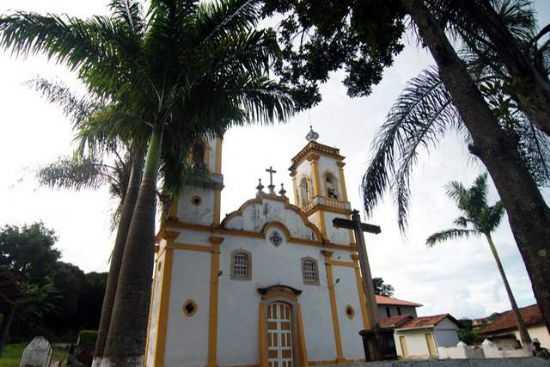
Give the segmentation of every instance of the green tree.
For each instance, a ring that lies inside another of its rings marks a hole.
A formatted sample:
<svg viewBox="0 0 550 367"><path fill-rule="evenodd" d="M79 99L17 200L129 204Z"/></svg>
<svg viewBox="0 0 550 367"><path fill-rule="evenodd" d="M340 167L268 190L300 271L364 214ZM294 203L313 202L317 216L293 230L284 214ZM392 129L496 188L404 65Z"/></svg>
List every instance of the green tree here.
<svg viewBox="0 0 550 367"><path fill-rule="evenodd" d="M55 310L57 305L58 295L52 280L52 275L55 271L60 254L54 247L57 239L53 230L48 229L41 223L35 223L31 225L17 226L6 225L0 229L0 307L4 316L0 341L0 350L8 339L12 325L17 324L26 329L31 329L40 325L44 315Z"/></svg>
<svg viewBox="0 0 550 367"><path fill-rule="evenodd" d="M163 158L179 156L186 151L184 143L207 133L221 133L231 125L252 122L269 122L285 119L292 110L292 101L284 90L268 78L268 68L277 50L269 32L255 30L259 11L253 1L235 0L209 2L153 0L145 18L137 1L113 0L110 5L113 15L85 20L68 17L20 12L0 18L0 44L19 53L42 52L78 71L80 78L91 92L110 100L121 110L134 117L137 125L129 130L141 133L146 126L148 145L141 183L126 241L104 355L112 363L119 365L139 365L143 357L152 272L157 180L160 168L173 167ZM177 181L180 171L165 173L164 182Z"/></svg>
<svg viewBox="0 0 550 367"><path fill-rule="evenodd" d="M458 238L466 238L472 236L484 236L488 243L504 285L515 317L523 346L529 346L531 342L525 323L521 315L498 253L491 234L496 230L500 223L504 214L504 209L503 205L500 201L489 207L487 200L487 175L483 174L476 179L474 183L470 188L466 188L459 182L454 181L449 184L447 193L450 198L454 200L461 211L463 215L457 218L454 222L457 227L432 234L426 241L426 244L431 247L439 243Z"/></svg>
<svg viewBox="0 0 550 367"><path fill-rule="evenodd" d="M379 295L389 297L393 296L395 290L393 286L390 284L385 283L383 278L377 277L376 276L373 280L376 295Z"/></svg>
<svg viewBox="0 0 550 367"><path fill-rule="evenodd" d="M545 257L549 250L550 236L550 211L517 148L517 138L503 128L473 79L464 60L460 58L445 32L446 24L442 23L429 0L369 0L365 1L347 0L332 2L273 0L265 0L265 14L282 13L283 19L279 27L279 39L283 46L284 61L277 64L276 70L282 79L295 85L294 93L306 96L299 100L301 104L307 106L318 101L318 84L327 80L330 72L342 68L346 71L345 83L351 96L364 96L369 94L373 85L380 81L384 68L391 65L394 57L403 47L401 40L408 23L413 25L421 45L429 49L436 63L439 76L444 84L471 139L469 146L470 152L480 159L491 176L507 211L513 233L531 279L535 295L550 330L550 293L547 286L550 282L550 264ZM366 183L363 190L365 209L370 214L388 185L389 178L387 174L379 180ZM375 156L371 165L386 163ZM389 158L396 165L400 164L396 155ZM396 187L407 187L407 182L397 182ZM407 157L414 162L417 158L415 153ZM400 197L408 197L410 193L404 191ZM431 121L423 121L425 126ZM390 166L390 173L395 166ZM398 203L400 210L404 207Z"/></svg>

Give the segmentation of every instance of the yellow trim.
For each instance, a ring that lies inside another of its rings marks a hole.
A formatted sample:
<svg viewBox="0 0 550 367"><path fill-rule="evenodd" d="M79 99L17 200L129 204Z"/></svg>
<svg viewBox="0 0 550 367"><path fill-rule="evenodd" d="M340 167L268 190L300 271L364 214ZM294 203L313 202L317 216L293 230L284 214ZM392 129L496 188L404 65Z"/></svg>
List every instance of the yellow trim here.
<svg viewBox="0 0 550 367"><path fill-rule="evenodd" d="M217 138L216 143L216 156L215 169L215 173L221 175L222 173L222 138Z"/></svg>
<svg viewBox="0 0 550 367"><path fill-rule="evenodd" d="M408 349L406 340L405 336L401 335L400 337L399 335L399 340L401 348L401 355L404 359L405 358L408 356Z"/></svg>
<svg viewBox="0 0 550 367"><path fill-rule="evenodd" d="M201 252L211 252L213 248L209 245L199 245L191 244L175 243L170 246L170 248L171 248L179 250L183 250Z"/></svg>
<svg viewBox="0 0 550 367"><path fill-rule="evenodd" d="M213 223L214 225L218 225L220 224L221 216L221 191L217 190L215 191L214 192L214 196L213 217Z"/></svg>
<svg viewBox="0 0 550 367"><path fill-rule="evenodd" d="M360 307L363 323L363 329L372 329L371 322L368 317L367 306L367 301L363 285L363 283L360 271L360 266L358 262L358 258L357 255L352 255L352 259L354 260L354 267L355 271L356 283L358 293L360 302Z"/></svg>
<svg viewBox="0 0 550 367"><path fill-rule="evenodd" d="M259 339L258 337L259 343L259 367L268 367L267 348L268 348L267 341L266 318L266 314L265 305L262 301L259 304Z"/></svg>
<svg viewBox="0 0 550 367"><path fill-rule="evenodd" d="M264 234L256 232L223 228L216 226L211 226L181 222L172 220L165 223L165 227L175 229L176 228L192 230L218 234L223 235L229 235L261 239L264 239ZM355 244L351 243L348 245L335 244L327 241L311 240L291 237L286 240L292 244L318 247L326 249L331 249L351 252L355 252Z"/></svg>
<svg viewBox="0 0 550 367"><path fill-rule="evenodd" d="M327 233L325 218L325 214L323 210L319 211L320 221L320 228L322 235L323 233L324 238L328 238Z"/></svg>
<svg viewBox="0 0 550 367"><path fill-rule="evenodd" d="M294 205L300 206L299 205L300 200L298 187L297 182L296 174L294 173L295 174L291 174L293 186L294 198Z"/></svg>
<svg viewBox="0 0 550 367"><path fill-rule="evenodd" d="M224 239L219 237L210 237L209 240L211 242L212 246L210 281L210 291L209 314L209 326L208 349L208 367L216 367L217 363L217 344L218 322L219 271L220 265L220 246Z"/></svg>
<svg viewBox="0 0 550 367"><path fill-rule="evenodd" d="M326 265L327 281L327 286L329 293L330 300L332 321L335 340L336 353L337 357L336 360L339 362L344 360L342 344L340 328L336 298L335 286L334 281L333 272L333 268L330 259L333 253L329 251L324 251L322 252L326 260L325 265Z"/></svg>
<svg viewBox="0 0 550 367"><path fill-rule="evenodd" d="M426 341L428 348L428 352L429 350L430 357L437 357L437 349L436 347L434 338L432 333L426 333L425 335Z"/></svg>
<svg viewBox="0 0 550 367"><path fill-rule="evenodd" d="M337 162L337 164L339 168L340 179L341 187L342 199L347 202L348 201L348 197L346 183L344 171L343 166L344 168L345 164L344 162Z"/></svg>
<svg viewBox="0 0 550 367"><path fill-rule="evenodd" d="M154 358L154 367L162 367L165 365L164 360L167 335L168 319L169 313L170 291L173 262L173 249L169 247L173 239L169 239L164 257L163 272L160 303L159 310L160 315L159 315L157 335L156 346L156 350Z"/></svg>
<svg viewBox="0 0 550 367"><path fill-rule="evenodd" d="M288 169L293 172L300 164L303 160L308 158L311 154L321 155L332 158L336 159L338 161L342 161L345 157L339 154L339 149L335 148L315 142L310 142L294 157L292 159L292 166Z"/></svg>
<svg viewBox="0 0 550 367"><path fill-rule="evenodd" d="M311 215L317 211L323 210L329 212L346 215L350 216L353 212L349 209L337 208L326 205L320 204L316 204L305 212L305 215L309 217Z"/></svg>
<svg viewBox="0 0 550 367"><path fill-rule="evenodd" d="M307 367L309 366L307 350L304 325L303 320L301 308L300 304L296 303L296 311L298 327L298 336L300 347L299 349L301 362L303 367Z"/></svg>
<svg viewBox="0 0 550 367"><path fill-rule="evenodd" d="M355 263L351 261L345 261L328 259L328 260L325 261L331 265L337 266L354 268L355 267Z"/></svg>
<svg viewBox="0 0 550 367"><path fill-rule="evenodd" d="M319 169L318 165L319 155L312 155L308 157L308 160L311 161L311 166L314 180L313 181L313 197L320 196L321 196L321 189L320 182Z"/></svg>

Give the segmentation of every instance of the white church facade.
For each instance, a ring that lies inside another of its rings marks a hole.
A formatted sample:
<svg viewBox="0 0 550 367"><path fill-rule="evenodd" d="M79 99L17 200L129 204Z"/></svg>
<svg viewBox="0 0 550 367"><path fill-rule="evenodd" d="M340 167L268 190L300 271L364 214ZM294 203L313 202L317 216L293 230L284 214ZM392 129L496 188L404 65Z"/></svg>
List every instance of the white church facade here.
<svg viewBox="0 0 550 367"><path fill-rule="evenodd" d="M307 144L292 160L290 175L293 181L294 203L290 202L283 187L277 194L272 182L266 189L260 182L254 197L221 220L220 205L223 182L221 167L222 155L222 139L199 143L193 150L193 159L203 166L206 175L186 184L167 218L162 224L158 239L147 342L147 366L171 367L182 366L196 367L235 366L288 367L327 364L344 364L364 359L362 340L358 332L369 327L366 302L353 234L350 230L333 228L332 218L349 218L351 213L346 191L344 171L344 158L337 149L316 142L318 135L311 130Z"/></svg>

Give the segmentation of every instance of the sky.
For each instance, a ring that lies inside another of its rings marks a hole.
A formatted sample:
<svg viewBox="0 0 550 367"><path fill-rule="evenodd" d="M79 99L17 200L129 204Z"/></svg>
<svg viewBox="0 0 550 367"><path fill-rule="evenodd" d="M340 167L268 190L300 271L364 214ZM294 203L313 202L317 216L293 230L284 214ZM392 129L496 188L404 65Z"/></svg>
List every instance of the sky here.
<svg viewBox="0 0 550 367"><path fill-rule="evenodd" d="M460 213L446 195L444 187L449 181L458 180L468 185L484 170L468 153L463 140L452 132L429 154L421 154L412 179L412 198L408 231L403 235L398 229L393 198L388 195L367 221L383 227L380 236L367 235L368 252L373 275L382 277L396 289L395 297L422 303L419 315L450 313L456 317L480 317L509 309L509 303L488 246L483 239L454 240L435 248L427 248L424 243L429 234L448 228ZM61 80L78 89L75 77L64 68L39 55L26 58L17 58L4 51L0 51L0 100L2 132L0 136L0 225L20 225L41 221L56 231L63 261L74 263L86 271L106 271L114 238L110 218L116 203L110 196L106 188L76 192L40 187L35 177L36 168L69 154L74 147L72 127L58 107L49 104L24 84L36 76ZM292 182L288 174L291 158L307 143L305 139L310 123L321 136L318 142L339 148L346 159L345 170L349 196L354 208L361 210L360 183L372 153L372 141L394 101L408 80L433 63L430 54L419 48L413 37L407 37L407 48L398 56L394 65L385 72L383 80L368 97L350 99L341 83L343 75L336 72L322 88L323 101L315 108L295 116L286 123L269 126L249 126L230 130L224 138L223 169L225 188L222 193L222 217L254 196L258 177L267 180L265 169L272 165L278 172L274 179L289 188ZM505 218L494 237L518 303L522 306L534 303L530 281ZM16 10L62 13L83 17L106 13L107 0L74 1L70 0L1 0L0 15ZM550 1L534 0L540 24L550 23ZM498 199L491 182L490 195L491 203Z"/></svg>

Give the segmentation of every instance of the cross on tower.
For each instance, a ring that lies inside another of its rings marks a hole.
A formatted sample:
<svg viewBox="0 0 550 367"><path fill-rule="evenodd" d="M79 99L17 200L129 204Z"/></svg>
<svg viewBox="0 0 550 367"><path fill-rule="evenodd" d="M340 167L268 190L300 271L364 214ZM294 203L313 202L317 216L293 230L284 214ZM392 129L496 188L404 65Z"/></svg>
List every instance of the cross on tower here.
<svg viewBox="0 0 550 367"><path fill-rule="evenodd" d="M270 174L270 183L268 186L268 187L270 194L274 194L275 192L274 193L275 186L273 182L273 174L278 172L271 167L273 166L270 166L270 168L265 170Z"/></svg>
<svg viewBox="0 0 550 367"><path fill-rule="evenodd" d="M360 267L363 280L363 287L367 300L367 309L369 329L366 334L371 336L369 342L369 360L380 360L382 356L381 345L381 339L378 322L376 317L377 307L373 282L364 239L364 232L378 234L381 232L381 228L378 226L361 222L360 214L356 209L352 213L352 219L337 218L333 219L333 225L337 228L344 228L353 230L355 235Z"/></svg>

